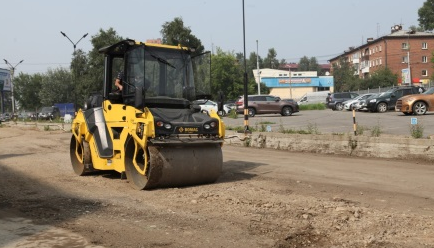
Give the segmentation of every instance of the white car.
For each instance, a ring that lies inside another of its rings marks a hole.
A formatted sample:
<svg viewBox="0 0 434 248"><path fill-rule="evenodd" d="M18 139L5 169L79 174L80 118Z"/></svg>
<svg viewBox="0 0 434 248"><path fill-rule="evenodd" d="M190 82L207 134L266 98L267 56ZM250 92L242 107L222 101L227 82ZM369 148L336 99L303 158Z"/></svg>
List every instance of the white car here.
<svg viewBox="0 0 434 248"><path fill-rule="evenodd" d="M224 116L231 111L234 107L229 104L224 104L223 109L223 111L218 111L218 103L215 102L211 100L204 99L200 99L193 102L193 103L198 105L201 107L201 111L211 112L211 110L214 110L218 115L223 116Z"/></svg>
<svg viewBox="0 0 434 248"><path fill-rule="evenodd" d="M362 100L364 100L368 98L375 93L367 93L358 96L352 99L348 100L344 102L343 101L344 109L345 109L349 111L353 109L353 107L357 106L358 103Z"/></svg>

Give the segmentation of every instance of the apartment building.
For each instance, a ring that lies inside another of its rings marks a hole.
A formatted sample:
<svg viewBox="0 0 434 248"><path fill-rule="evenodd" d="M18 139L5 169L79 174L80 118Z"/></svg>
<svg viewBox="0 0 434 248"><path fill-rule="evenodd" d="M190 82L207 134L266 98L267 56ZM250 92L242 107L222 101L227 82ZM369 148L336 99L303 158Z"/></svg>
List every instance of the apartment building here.
<svg viewBox="0 0 434 248"><path fill-rule="evenodd" d="M376 39L369 38L366 43L358 47L351 47L342 54L329 60L330 64L338 63L342 57L353 66L356 74L361 78L366 78L381 67L386 67L400 76L397 84L407 85L412 84L418 85L421 84L428 84L434 72L432 60L434 48L434 33L426 32L418 32L410 30L403 30L401 25L396 25L391 28L391 33Z"/></svg>

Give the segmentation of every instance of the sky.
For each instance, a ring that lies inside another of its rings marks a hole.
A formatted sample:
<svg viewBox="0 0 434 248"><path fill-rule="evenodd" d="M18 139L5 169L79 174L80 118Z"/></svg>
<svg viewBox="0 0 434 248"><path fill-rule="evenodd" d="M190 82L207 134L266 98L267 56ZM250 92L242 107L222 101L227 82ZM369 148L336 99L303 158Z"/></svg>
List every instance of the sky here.
<svg viewBox="0 0 434 248"><path fill-rule="evenodd" d="M151 39L161 38L161 31L163 23L172 21L177 17L182 17L185 26L190 28L193 35L200 39L206 50L215 51L219 48L226 52L243 53L245 48L247 59L251 52L258 52L260 57L265 58L270 48L274 48L277 53L277 59L297 63L302 56L316 57L320 64L327 63L329 59L337 56L352 46L356 47L365 44L367 38L376 38L389 34L392 25L401 24L405 30L413 25L418 26L418 10L426 0L305 0L301 1L287 0L244 0L244 7L242 0L191 0L183 1L167 0L163 1L129 0L77 0L73 1L57 0L0 0L0 21L1 25L0 52L0 68L9 69L3 59L7 60L12 66L16 66L15 76L21 72L29 74L42 73L61 67L68 69L72 58L73 44L79 41L76 48L88 53L92 48L91 37L97 35L100 29L106 30L112 27L121 37L144 41ZM72 43L59 32L63 31L72 41ZM86 38L79 40L85 33L89 34ZM243 20L245 24L245 36L243 25ZM22 59L24 63L18 64Z"/></svg>

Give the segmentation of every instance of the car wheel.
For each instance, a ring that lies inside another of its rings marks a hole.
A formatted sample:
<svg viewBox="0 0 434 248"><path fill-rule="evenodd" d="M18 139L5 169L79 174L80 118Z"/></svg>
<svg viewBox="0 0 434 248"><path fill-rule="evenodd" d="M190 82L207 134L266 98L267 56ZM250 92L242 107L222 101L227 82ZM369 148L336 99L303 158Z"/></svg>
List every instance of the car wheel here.
<svg viewBox="0 0 434 248"><path fill-rule="evenodd" d="M420 102L416 102L413 106L413 113L415 113L417 115L424 115L426 113L427 109L427 105L423 102L419 101Z"/></svg>
<svg viewBox="0 0 434 248"><path fill-rule="evenodd" d="M253 108L248 108L248 114L250 117L254 117L256 113L255 109Z"/></svg>
<svg viewBox="0 0 434 248"><path fill-rule="evenodd" d="M342 103L336 103L336 107L335 105L336 110L341 111L342 111L344 106L343 105Z"/></svg>
<svg viewBox="0 0 434 248"><path fill-rule="evenodd" d="M381 113L387 112L388 108L387 104L383 102L382 102L378 104L377 107L377 111Z"/></svg>
<svg viewBox="0 0 434 248"><path fill-rule="evenodd" d="M218 115L221 116L225 116L226 115L226 111L224 110L220 110L222 111L218 111Z"/></svg>
<svg viewBox="0 0 434 248"><path fill-rule="evenodd" d="M291 107L283 107L281 114L283 116L288 116L292 115L293 112Z"/></svg>

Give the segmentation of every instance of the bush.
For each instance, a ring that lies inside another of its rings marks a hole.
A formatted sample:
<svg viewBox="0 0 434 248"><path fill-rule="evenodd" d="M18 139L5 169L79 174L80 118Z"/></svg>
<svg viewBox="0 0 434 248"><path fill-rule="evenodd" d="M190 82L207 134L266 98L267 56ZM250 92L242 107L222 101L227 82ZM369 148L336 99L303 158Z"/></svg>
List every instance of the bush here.
<svg viewBox="0 0 434 248"><path fill-rule="evenodd" d="M416 139L424 137L423 136L424 127L420 124L414 124L416 125L411 125L410 128L411 136Z"/></svg>

